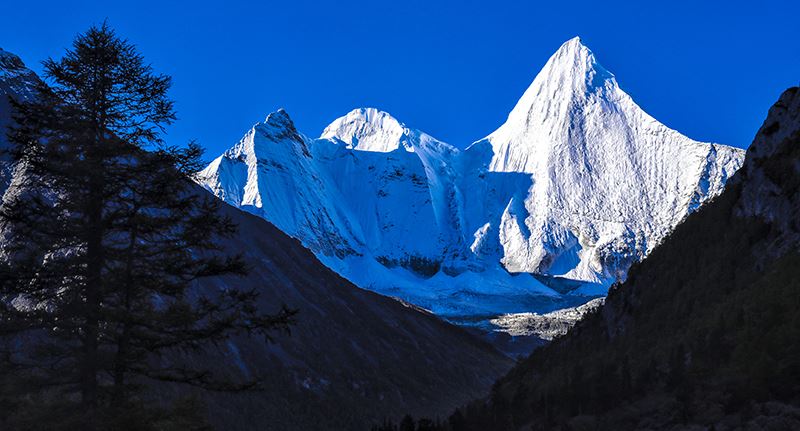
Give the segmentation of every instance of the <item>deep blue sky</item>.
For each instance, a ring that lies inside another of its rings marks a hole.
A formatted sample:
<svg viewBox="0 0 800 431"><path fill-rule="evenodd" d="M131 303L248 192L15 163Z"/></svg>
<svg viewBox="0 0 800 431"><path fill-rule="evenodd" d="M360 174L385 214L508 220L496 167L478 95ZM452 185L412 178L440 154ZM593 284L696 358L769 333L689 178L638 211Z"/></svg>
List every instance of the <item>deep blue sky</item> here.
<svg viewBox="0 0 800 431"><path fill-rule="evenodd" d="M17 54L38 72L42 58L60 56L75 34L106 18L119 33L134 42L158 71L172 75L180 121L169 130L168 140L178 144L194 137L209 149L209 160L238 140L247 128L281 106L286 108L302 132L316 137L329 122L357 106L374 106L385 110L407 124L460 147L484 136L497 128L548 58L566 40L578 34L594 52L599 62L616 75L619 83L650 115L693 138L747 147L770 105L786 87L800 83L800 1L706 2L665 2L661 5L645 5L641 2L519 1L330 2L289 0L252 2L166 1L94 2L45 0L14 3L4 7L0 21L0 47Z"/></svg>

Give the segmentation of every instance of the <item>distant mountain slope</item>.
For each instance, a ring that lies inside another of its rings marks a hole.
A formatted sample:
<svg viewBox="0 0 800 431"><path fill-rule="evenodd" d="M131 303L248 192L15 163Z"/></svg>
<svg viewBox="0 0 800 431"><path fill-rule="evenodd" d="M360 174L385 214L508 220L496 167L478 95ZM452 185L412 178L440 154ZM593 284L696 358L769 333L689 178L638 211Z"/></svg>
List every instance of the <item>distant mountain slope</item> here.
<svg viewBox="0 0 800 431"><path fill-rule="evenodd" d="M249 130L240 142L212 162L204 172L203 186L225 201L271 221L283 231L301 240L328 266L360 287L399 297L454 320L466 321L506 313L533 311L542 312L577 305L604 294L612 282L623 279L630 265L646 256L681 220L723 189L725 183L741 164L744 151L722 145L696 142L664 126L641 110L619 87L613 75L597 63L591 51L577 37L563 44L542 69L500 129L461 151L372 108L357 109L332 122L318 139L309 139L297 131L285 111L277 111Z"/></svg>
<svg viewBox="0 0 800 431"><path fill-rule="evenodd" d="M787 430L800 428L800 262L800 91L796 86L786 91L772 108L748 152L744 165L721 195L685 221L642 262L631 267L627 281L610 292L603 307L577 325L570 333L531 355L496 384L489 399L474 403L458 416L466 413L466 425L460 430L575 429L717 429L758 429Z"/></svg>
<svg viewBox="0 0 800 431"><path fill-rule="evenodd" d="M9 97L24 99L32 97L39 79L32 71L27 68L19 57L0 48L0 149L8 148L7 136L5 132L12 121ZM0 153L0 197L6 189L11 176L8 154Z"/></svg>
<svg viewBox="0 0 800 431"><path fill-rule="evenodd" d="M427 313L397 301L356 287L324 266L302 245L262 219L226 206L222 209L239 224L239 233L225 246L232 252L243 251L253 271L243 280L237 278L207 281L200 288L219 288L228 283L246 283L260 288L265 310L283 303L300 310L290 335L278 335L271 344L261 339L237 339L201 355L204 366L228 370L235 377L264 376L266 391L235 395L199 393L209 406L209 417L220 430L335 430L362 429L387 417L398 417L407 411L433 416L443 416L454 407L485 392L497 378L509 369L511 361L472 335Z"/></svg>
<svg viewBox="0 0 800 431"><path fill-rule="evenodd" d="M362 429L387 417L397 417L408 411L429 415L440 415L487 390L495 379L510 368L511 361L480 340L462 330L410 305L358 288L323 265L303 245L263 219L223 204L221 210L239 225L238 233L221 245L230 253L244 253L245 260L252 269L246 278L231 277L202 280L196 289L220 289L229 284L244 284L258 288L264 310L273 311L283 304L300 311L289 335L277 333L272 344L261 338L238 338L202 351L158 360L190 362L237 379L263 378L265 390L238 394L193 391L185 386L160 384L153 394L168 400L192 392L206 402L208 419L220 430L335 430ZM16 56L0 51L0 118L10 119L6 97L32 97L28 83L37 79ZM196 192L203 195L208 193L198 186Z"/></svg>

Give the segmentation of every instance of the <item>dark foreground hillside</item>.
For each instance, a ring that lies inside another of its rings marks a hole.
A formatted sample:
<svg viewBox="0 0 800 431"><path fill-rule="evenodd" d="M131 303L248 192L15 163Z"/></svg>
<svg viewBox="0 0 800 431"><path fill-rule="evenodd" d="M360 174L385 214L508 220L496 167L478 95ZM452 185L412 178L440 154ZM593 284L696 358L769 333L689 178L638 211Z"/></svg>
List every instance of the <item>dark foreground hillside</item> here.
<svg viewBox="0 0 800 431"><path fill-rule="evenodd" d="M480 430L554 429L577 430L678 429L715 429L792 430L800 428L800 89L789 88L772 108L747 154L745 165L719 198L688 219L643 262L633 267L626 282L611 291L604 308L584 320L566 336L535 352L496 384L490 397L457 412L450 420L455 429Z"/></svg>
<svg viewBox="0 0 800 431"><path fill-rule="evenodd" d="M233 278L207 282L202 288L216 288L226 283L247 283L260 288L265 310L283 303L299 310L290 335L276 334L273 343L265 343L263 339L241 338L198 355L202 368L228 371L233 379L263 376L265 390L240 394L196 392L208 407L208 418L219 430L339 430L358 429L387 417L397 417L408 410L420 415L444 416L456 406L485 393L496 379L509 369L511 361L478 338L432 315L404 305L393 299L357 288L324 266L302 245L262 219L225 205L224 209L239 225L240 232L227 246L232 251L243 251L252 268L245 280ZM184 395L187 388L176 386L170 390Z"/></svg>

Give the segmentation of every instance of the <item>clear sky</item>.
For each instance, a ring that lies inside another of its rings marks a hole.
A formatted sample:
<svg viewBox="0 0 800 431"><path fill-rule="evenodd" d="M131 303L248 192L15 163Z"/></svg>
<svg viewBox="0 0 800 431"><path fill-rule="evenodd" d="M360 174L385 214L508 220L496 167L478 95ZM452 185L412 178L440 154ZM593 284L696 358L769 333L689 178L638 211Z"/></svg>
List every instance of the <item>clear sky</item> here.
<svg viewBox="0 0 800 431"><path fill-rule="evenodd" d="M641 107L665 124L693 138L747 147L769 108L784 88L800 84L800 1L666 1L662 2L560 1L372 1L366 2L283 0L250 2L228 1L62 1L18 1L2 7L0 18L0 47L17 54L37 72L40 61L48 56L59 57L75 34L104 19L135 44L157 71L173 75L179 122L169 130L168 141L178 144L193 137L209 149L209 159L236 142L250 126L281 106L287 109L301 131L314 138L334 119L356 107L373 106L387 111L405 123L461 147L490 133L499 126L550 55L565 41L577 34Z"/></svg>

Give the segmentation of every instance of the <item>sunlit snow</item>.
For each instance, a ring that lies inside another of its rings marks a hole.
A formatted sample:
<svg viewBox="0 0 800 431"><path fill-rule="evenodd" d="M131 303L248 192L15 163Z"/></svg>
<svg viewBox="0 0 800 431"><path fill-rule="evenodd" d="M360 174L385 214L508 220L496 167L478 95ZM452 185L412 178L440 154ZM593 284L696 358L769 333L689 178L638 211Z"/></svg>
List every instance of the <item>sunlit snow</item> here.
<svg viewBox="0 0 800 431"><path fill-rule="evenodd" d="M311 249L321 261L358 286L402 299L446 317L483 316L487 318L509 313L548 312L604 295L612 283L623 278L632 263L643 258L686 216L723 189L726 180L742 165L743 151L722 145L696 142L664 126L642 110L619 88L615 76L598 64L592 52L577 37L562 45L540 72L503 124L494 133L461 150L407 126L386 113L372 108L356 109L331 123L317 140L298 133L285 110L277 111L247 132L240 142L212 162L203 172L201 183L222 200L267 219Z"/></svg>

